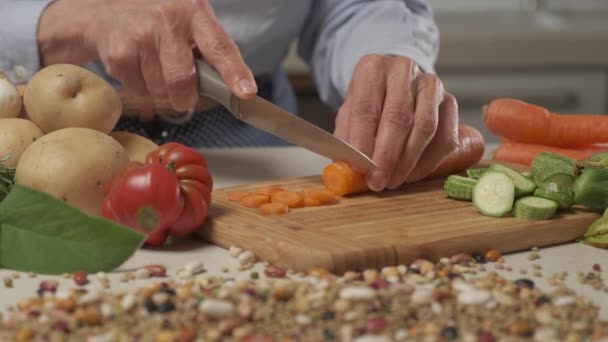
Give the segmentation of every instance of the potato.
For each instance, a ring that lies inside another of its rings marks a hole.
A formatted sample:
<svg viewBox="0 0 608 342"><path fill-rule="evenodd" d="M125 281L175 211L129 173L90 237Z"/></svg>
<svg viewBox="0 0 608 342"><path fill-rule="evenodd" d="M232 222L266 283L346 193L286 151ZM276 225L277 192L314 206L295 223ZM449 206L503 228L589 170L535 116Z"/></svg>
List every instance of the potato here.
<svg viewBox="0 0 608 342"><path fill-rule="evenodd" d="M31 144L21 157L16 167L16 183L51 195L91 215L101 216L103 201L108 192L111 180L129 161L127 152L115 139L106 134L87 128L64 128L45 135Z"/></svg>
<svg viewBox="0 0 608 342"><path fill-rule="evenodd" d="M160 147L157 144L150 140L142 136L130 132L122 131L116 131L109 134L120 143L127 152L131 161L138 161L144 163L147 156L150 152L154 151Z"/></svg>
<svg viewBox="0 0 608 342"><path fill-rule="evenodd" d="M7 118L5 119L0 119L0 158L9 156L8 160L1 162L5 165L13 167L16 166L18 161L25 150L35 141L43 135L42 130L34 123L26 119L14 118Z"/></svg>
<svg viewBox="0 0 608 342"><path fill-rule="evenodd" d="M25 88L24 97L24 103L29 116L46 134L62 128L73 127L81 127L93 129L108 134L115 126L121 114L122 104L119 96L109 83L91 71L78 66L67 64L55 64L44 68L35 74Z"/></svg>

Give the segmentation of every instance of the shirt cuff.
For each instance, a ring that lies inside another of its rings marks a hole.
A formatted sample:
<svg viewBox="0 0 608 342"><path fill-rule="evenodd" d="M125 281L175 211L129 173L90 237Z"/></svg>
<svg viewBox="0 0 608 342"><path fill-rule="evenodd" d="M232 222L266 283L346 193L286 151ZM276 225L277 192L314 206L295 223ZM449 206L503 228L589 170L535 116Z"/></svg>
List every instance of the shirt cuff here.
<svg viewBox="0 0 608 342"><path fill-rule="evenodd" d="M37 38L37 32L39 19L43 11L53 0L22 0L18 1L4 1L4 4L0 4L0 11L3 15L3 22L0 26L0 68L5 72L12 83L18 84L25 83L41 68L39 50Z"/></svg>

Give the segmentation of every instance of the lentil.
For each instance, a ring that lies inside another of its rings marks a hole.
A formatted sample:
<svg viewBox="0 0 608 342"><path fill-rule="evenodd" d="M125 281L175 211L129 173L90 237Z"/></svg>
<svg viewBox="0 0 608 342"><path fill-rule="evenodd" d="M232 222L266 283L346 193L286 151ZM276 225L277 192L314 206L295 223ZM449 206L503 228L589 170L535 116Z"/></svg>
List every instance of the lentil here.
<svg viewBox="0 0 608 342"><path fill-rule="evenodd" d="M75 273L74 273L72 277L75 284L80 286L84 285L88 283L87 275L85 271L79 271Z"/></svg>
<svg viewBox="0 0 608 342"><path fill-rule="evenodd" d="M287 271L283 268L276 266L269 266L265 268L264 273L267 277L278 278L282 278L286 276Z"/></svg>
<svg viewBox="0 0 608 342"><path fill-rule="evenodd" d="M148 265L144 267L144 268L148 270L149 274L153 277L165 277L166 275L166 269L164 266L156 264L152 264L154 265Z"/></svg>
<svg viewBox="0 0 608 342"><path fill-rule="evenodd" d="M14 287L13 286L13 279L9 277L4 277L3 280L4 286L8 288Z"/></svg>

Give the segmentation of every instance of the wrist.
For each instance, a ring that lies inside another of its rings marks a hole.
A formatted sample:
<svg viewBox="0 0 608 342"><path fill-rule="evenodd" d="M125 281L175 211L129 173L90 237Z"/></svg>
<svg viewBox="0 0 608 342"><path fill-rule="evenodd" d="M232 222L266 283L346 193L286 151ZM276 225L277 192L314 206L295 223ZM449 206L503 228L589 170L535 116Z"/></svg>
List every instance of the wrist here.
<svg viewBox="0 0 608 342"><path fill-rule="evenodd" d="M95 57L95 51L86 45L84 37L88 25L92 22L87 19L90 7L82 0L53 0L43 11L38 22L37 40L39 50L41 67L52 64L61 63L69 63L79 65L85 64Z"/></svg>

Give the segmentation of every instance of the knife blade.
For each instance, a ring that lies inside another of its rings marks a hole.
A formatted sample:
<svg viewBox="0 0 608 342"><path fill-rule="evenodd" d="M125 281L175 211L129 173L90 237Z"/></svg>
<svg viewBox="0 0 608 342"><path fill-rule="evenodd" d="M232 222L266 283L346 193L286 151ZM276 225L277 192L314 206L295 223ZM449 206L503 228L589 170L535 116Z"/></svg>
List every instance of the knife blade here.
<svg viewBox="0 0 608 342"><path fill-rule="evenodd" d="M233 95L219 74L209 65L196 58L195 62L199 82L199 95L211 98L225 106L236 118L253 126L283 139L288 142L306 149L335 161L343 161L362 171L371 171L377 169L376 164L366 155L354 147L324 130L258 96L247 100L242 100Z"/></svg>

